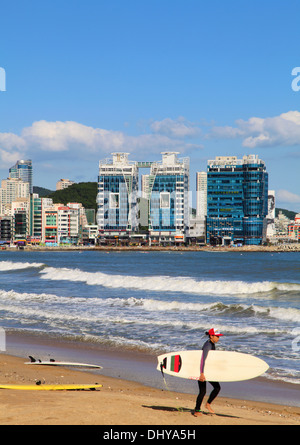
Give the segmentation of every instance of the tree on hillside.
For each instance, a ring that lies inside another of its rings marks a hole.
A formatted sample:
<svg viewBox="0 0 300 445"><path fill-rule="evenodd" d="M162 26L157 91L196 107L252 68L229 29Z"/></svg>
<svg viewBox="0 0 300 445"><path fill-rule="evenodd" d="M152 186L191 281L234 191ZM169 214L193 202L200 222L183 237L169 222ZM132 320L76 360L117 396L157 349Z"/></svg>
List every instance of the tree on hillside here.
<svg viewBox="0 0 300 445"><path fill-rule="evenodd" d="M82 204L85 208L89 209L93 209L97 210L96 198L97 196L97 182L89 182L85 183L83 182L74 184L65 189L56 191L49 194L48 197L53 199L53 203L59 203L66 204L70 202L77 202Z"/></svg>

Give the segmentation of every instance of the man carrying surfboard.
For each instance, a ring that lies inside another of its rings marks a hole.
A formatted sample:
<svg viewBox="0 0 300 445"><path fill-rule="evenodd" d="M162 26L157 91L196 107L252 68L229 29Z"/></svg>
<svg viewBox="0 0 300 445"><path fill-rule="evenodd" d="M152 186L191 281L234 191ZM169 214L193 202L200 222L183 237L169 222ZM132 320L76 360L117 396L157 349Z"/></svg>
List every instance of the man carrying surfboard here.
<svg viewBox="0 0 300 445"><path fill-rule="evenodd" d="M212 328L205 334L209 336L209 338L204 344L202 348L203 353L202 353L200 365L200 376L198 382L199 389L199 393L197 397L195 409L193 415L196 416L202 416L201 405L206 392L205 364L206 359L209 351L216 349L215 344L219 341L219 337L224 335L217 330ZM215 414L211 407L211 404L216 397L219 393L221 388L220 384L217 382L208 382L214 387L209 397L205 406L208 411L212 414Z"/></svg>

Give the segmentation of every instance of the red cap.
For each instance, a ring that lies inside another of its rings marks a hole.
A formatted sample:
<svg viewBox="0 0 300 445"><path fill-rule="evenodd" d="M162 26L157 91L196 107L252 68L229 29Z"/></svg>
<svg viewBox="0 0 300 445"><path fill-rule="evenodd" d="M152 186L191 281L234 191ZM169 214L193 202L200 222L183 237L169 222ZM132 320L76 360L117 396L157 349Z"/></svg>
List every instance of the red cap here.
<svg viewBox="0 0 300 445"><path fill-rule="evenodd" d="M209 335L212 336L217 336L219 337L224 335L222 334L217 330L213 328L211 328L208 332Z"/></svg>

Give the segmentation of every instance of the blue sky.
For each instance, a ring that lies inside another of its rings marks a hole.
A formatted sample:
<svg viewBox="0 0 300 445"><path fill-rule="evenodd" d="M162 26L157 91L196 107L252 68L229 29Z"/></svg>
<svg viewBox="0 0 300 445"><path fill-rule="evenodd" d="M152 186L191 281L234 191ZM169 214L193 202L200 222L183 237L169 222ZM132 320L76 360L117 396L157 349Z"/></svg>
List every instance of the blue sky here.
<svg viewBox="0 0 300 445"><path fill-rule="evenodd" d="M266 163L269 174L269 188L276 190L276 206L300 212L300 91L292 90L293 68L300 67L300 1L263 0L247 2L242 0L143 0L27 1L13 0L0 6L0 65L6 72L5 91L0 91L0 180L7 177L9 168L19 159L33 159L34 184L54 190L56 181L62 177L77 181L97 181L98 162L115 151L129 151L131 160L158 160L161 152L170 150L180 152L182 157L191 157L191 191L195 190L195 172L206 170L207 160L216 156L258 154Z"/></svg>

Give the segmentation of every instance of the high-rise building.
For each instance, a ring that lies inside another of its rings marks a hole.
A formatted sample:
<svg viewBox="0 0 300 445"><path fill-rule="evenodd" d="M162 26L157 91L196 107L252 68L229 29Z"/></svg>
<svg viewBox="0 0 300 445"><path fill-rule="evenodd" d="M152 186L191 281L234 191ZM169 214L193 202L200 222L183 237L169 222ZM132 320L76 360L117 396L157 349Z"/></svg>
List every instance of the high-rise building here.
<svg viewBox="0 0 300 445"><path fill-rule="evenodd" d="M30 187L29 183L22 180L18 178L9 178L1 181L0 198L0 213L3 215L11 215L11 203L18 198L28 198L30 193L29 188Z"/></svg>
<svg viewBox="0 0 300 445"><path fill-rule="evenodd" d="M236 156L224 157L218 157L214 160L209 160L207 168L207 242L214 244L225 244L238 243L250 245L260 245L264 240L266 225L266 216L268 212L268 176L264 161L260 160L257 155L248 155L238 160Z"/></svg>
<svg viewBox="0 0 300 445"><path fill-rule="evenodd" d="M138 166L136 162L127 160L129 153L112 153L112 159L107 159L99 163L98 191L97 200L98 211L97 212L97 222L100 234L105 236L120 237L127 237L130 232L137 230L138 226L138 211L137 207L138 189Z"/></svg>
<svg viewBox="0 0 300 445"><path fill-rule="evenodd" d="M200 217L204 219L207 215L207 172L197 172L196 175L196 196L197 200L196 205L196 213L197 217Z"/></svg>
<svg viewBox="0 0 300 445"><path fill-rule="evenodd" d="M189 158L178 159L177 152L162 152L162 162L152 162L147 186L145 186L150 198L149 223L149 232L151 241L171 243L185 241L185 235L189 225Z"/></svg>
<svg viewBox="0 0 300 445"><path fill-rule="evenodd" d="M43 221L43 210L53 206L53 200L50 198L45 198L41 197L37 194L32 194L30 198L30 235L33 242L37 243L42 241L43 237L44 230Z"/></svg>
<svg viewBox="0 0 300 445"><path fill-rule="evenodd" d="M18 160L15 165L10 168L9 171L9 178L21 179L22 181L30 183L29 184L29 192L33 194L33 190L32 169L32 161L30 160Z"/></svg>
<svg viewBox="0 0 300 445"><path fill-rule="evenodd" d="M206 236L206 227L207 205L207 172L196 172L196 215L194 215L190 218L189 237L189 241L192 243L201 244L205 244Z"/></svg>

